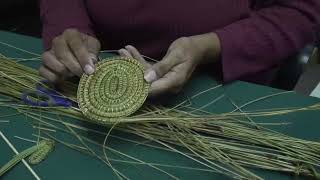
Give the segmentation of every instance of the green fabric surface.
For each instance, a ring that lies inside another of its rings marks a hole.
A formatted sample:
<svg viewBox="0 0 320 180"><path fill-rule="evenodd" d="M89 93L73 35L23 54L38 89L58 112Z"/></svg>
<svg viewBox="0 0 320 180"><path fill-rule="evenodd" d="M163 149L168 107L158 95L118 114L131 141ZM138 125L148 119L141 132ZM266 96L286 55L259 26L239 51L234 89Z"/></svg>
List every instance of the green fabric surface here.
<svg viewBox="0 0 320 180"><path fill-rule="evenodd" d="M96 180L109 179L117 179L109 167L98 160L92 157L70 149L58 143L55 149L44 162L32 167L42 179L54 180L59 179L74 179L81 180L92 179ZM244 82L237 81L207 93L192 101L194 107L200 107L224 94L226 96L204 110L217 113L233 111L234 107L226 97L230 98L239 106L260 97L280 92L279 90ZM257 122L290 122L291 124L282 126L270 127L270 128L295 137L311 140L319 141L320 135L319 127L320 123L319 119L320 115L320 111L307 111L278 116L252 118ZM151 148L110 138L107 145L128 154L141 159L147 162L161 163L193 167L204 168L199 165L179 155L165 151ZM6 117L1 117L5 115L16 113L14 110L0 107L0 120L9 120L10 123L0 123L0 129L18 150L21 151L33 145L33 143L26 142L13 137L18 136L30 139L37 140L32 134L37 134L25 117L21 115ZM295 107L302 107L314 104L319 103L319 99L298 95L293 92L260 101L245 107L241 110L253 110L274 108ZM144 165L133 165L122 163L112 162L113 166L123 173L131 179L170 179L167 175L153 169ZM164 98L170 99L170 105L203 90L205 90L218 84L209 76L202 73L195 76L179 96L164 96ZM42 50L41 40L29 37L14 34L6 32L0 32L0 41L34 53L41 54ZM224 176L207 172L166 167L161 169L165 170L182 179L229 179ZM21 162L1 179L8 180L33 179L32 175ZM252 170L265 179L291 179L295 177L282 173L263 170ZM0 167L12 158L14 154L1 138L0 141ZM15 50L0 43L0 53L10 57L33 57L26 53ZM71 121L95 129L107 132L107 128L83 122L68 119ZM137 140L143 143L143 139L132 135L118 132L114 132L112 133L126 138ZM84 135L94 139L98 142L102 141L104 137L95 135L90 133L81 133ZM58 137L67 141L76 141L67 134L57 134ZM23 63L35 68L39 68L39 62L25 62ZM117 157L109 153L110 157ZM92 146L93 149L99 148Z"/></svg>

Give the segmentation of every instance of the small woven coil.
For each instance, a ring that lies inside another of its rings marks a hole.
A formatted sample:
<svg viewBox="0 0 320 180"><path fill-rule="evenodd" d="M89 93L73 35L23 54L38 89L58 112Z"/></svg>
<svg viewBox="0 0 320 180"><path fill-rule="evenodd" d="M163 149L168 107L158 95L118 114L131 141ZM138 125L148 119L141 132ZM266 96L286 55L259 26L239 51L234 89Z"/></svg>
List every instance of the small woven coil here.
<svg viewBox="0 0 320 180"><path fill-rule="evenodd" d="M87 75L85 74L81 77L78 88L77 97L79 108L86 117L99 123L111 123L122 117L129 116L138 110L144 103L148 95L149 85L144 79L144 66L136 60L131 58L117 57L113 57L100 61L96 66L96 71L91 75Z"/></svg>
<svg viewBox="0 0 320 180"><path fill-rule="evenodd" d="M44 160L45 159L46 159L49 154L49 153L53 151L55 146L55 142L52 140L43 140L39 142L38 149L34 153L29 156L28 161L29 163L34 165L38 164Z"/></svg>

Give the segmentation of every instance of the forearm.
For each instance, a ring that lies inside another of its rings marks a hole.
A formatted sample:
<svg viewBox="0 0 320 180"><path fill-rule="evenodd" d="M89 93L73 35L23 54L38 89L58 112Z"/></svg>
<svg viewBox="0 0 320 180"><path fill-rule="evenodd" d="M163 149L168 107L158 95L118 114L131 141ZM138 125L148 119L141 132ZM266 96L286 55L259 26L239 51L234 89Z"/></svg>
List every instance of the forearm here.
<svg viewBox="0 0 320 180"><path fill-rule="evenodd" d="M222 62L224 81L230 81L252 75L269 69L282 63L281 60L297 52L308 43L312 42L313 38L313 29L314 25L320 22L320 1L316 0L302 1L296 0L292 0L277 4L270 7L253 12L250 18L242 20L216 31L221 43L221 60Z"/></svg>

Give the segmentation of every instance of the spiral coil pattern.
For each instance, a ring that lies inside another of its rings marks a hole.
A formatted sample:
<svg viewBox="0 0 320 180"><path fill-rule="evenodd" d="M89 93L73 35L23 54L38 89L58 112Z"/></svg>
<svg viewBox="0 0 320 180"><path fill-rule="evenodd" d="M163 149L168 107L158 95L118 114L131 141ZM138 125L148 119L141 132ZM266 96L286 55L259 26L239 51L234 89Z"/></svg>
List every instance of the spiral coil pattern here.
<svg viewBox="0 0 320 180"><path fill-rule="evenodd" d="M87 75L85 74L81 77L78 88L77 96L79 107L83 114L90 119L102 123L114 121L118 118L128 116L137 111L142 106L148 95L149 85L144 79L144 67L136 60L131 58L115 57L101 61L97 64L95 73L91 75Z"/></svg>
<svg viewBox="0 0 320 180"><path fill-rule="evenodd" d="M43 140L39 142L37 151L36 151L32 154L29 156L28 161L29 163L34 165L38 164L44 160L45 159L46 159L49 154L49 153L53 151L55 146L55 142L52 140Z"/></svg>

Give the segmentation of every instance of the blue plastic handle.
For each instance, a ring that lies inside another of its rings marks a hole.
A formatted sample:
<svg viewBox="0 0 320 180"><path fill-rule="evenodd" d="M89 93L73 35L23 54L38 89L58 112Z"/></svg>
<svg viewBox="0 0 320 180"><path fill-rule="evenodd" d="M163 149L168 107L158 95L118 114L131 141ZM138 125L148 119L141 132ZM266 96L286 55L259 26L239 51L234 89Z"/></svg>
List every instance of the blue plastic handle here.
<svg viewBox="0 0 320 180"><path fill-rule="evenodd" d="M50 96L47 95L43 93L35 92L37 91L34 91L30 92L32 91L23 93L22 98L23 102L29 105L35 106L48 107L52 104L53 104L53 101ZM44 101L40 101L39 98L45 98L48 99ZM34 97L38 100L32 100L31 97Z"/></svg>
<svg viewBox="0 0 320 180"><path fill-rule="evenodd" d="M63 97L53 89L48 89L51 88L50 84L48 84L48 82L44 80L45 81L42 81L36 85L36 91L31 91L23 93L22 98L23 101L27 104L34 106L48 107L49 106L58 106L69 107L73 105L73 102L67 98ZM43 85L45 84L49 86L49 88L48 88ZM37 98L35 99L37 100L32 100L31 97ZM42 100L41 102L40 98L44 98L46 100Z"/></svg>

